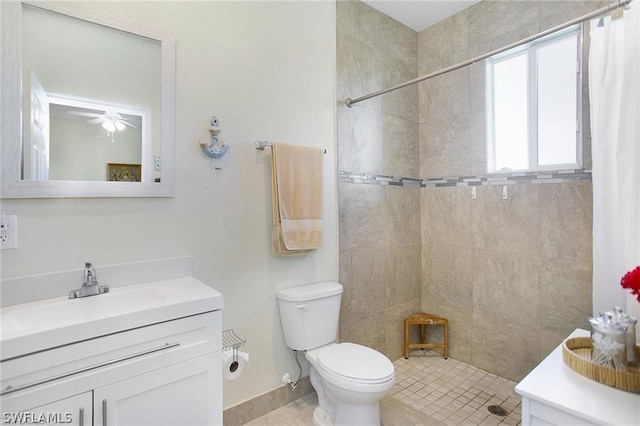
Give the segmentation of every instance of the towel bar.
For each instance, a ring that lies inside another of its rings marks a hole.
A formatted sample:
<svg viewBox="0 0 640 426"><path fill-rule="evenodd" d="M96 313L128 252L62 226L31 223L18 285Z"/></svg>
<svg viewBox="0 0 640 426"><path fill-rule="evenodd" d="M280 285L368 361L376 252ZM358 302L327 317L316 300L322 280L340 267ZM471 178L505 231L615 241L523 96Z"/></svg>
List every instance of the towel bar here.
<svg viewBox="0 0 640 426"><path fill-rule="evenodd" d="M267 147L271 147L272 146L271 142L265 141L256 141L255 144L256 149L259 150L264 150L266 146ZM325 149L322 151L326 154L327 153L326 149Z"/></svg>

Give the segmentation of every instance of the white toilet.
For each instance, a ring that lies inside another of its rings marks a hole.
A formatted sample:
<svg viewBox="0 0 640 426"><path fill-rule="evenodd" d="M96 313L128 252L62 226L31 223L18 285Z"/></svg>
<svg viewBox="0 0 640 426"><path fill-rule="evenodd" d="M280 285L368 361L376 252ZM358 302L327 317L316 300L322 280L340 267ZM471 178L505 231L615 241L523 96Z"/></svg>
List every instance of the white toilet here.
<svg viewBox="0 0 640 426"><path fill-rule="evenodd" d="M295 350L304 350L310 365L310 376L311 382L318 395L319 405L314 412L313 418L315 426L334 425L380 425L379 401L393 386L395 379L394 367L390 360L382 354L370 348L352 343L335 343L338 330L341 297L343 290L342 284L334 282L322 282L280 290L277 292L284 335L287 346Z"/></svg>

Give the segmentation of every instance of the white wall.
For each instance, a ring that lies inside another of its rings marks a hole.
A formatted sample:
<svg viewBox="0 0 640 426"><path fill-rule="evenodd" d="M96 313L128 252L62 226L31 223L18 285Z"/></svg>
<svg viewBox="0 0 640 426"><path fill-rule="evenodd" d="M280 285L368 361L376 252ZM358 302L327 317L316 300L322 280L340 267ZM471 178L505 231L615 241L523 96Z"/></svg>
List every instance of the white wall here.
<svg viewBox="0 0 640 426"><path fill-rule="evenodd" d="M322 280L338 280L337 204L336 200L334 60L335 10L334 2L274 2L84 2L91 8L175 32L177 43L177 73L176 196L172 198L129 199L2 200L5 212L18 215L18 249L1 251L2 278L79 268L86 259L94 262L100 275L100 265L185 255L193 255L194 276L222 292L225 298L224 325L248 340L245 349L251 353L251 363L239 380L225 383L225 408L280 386L283 373L297 371L291 351L284 346L275 296L276 289ZM279 141L325 148L324 247L314 254L293 258L275 258L271 253L271 211L268 158L265 152L254 150L254 140ZM220 120L222 139L231 146L226 156L216 162L203 154L197 141L208 136L209 119L214 113ZM70 290L80 282L69 284Z"/></svg>

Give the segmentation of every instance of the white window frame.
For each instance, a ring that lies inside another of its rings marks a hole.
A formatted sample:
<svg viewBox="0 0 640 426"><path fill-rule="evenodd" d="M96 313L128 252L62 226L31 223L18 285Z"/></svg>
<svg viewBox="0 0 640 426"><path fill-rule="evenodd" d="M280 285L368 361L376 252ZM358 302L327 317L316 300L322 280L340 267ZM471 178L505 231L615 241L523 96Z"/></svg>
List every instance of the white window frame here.
<svg viewBox="0 0 640 426"><path fill-rule="evenodd" d="M490 174L508 173L513 172L578 169L582 168L582 61L583 39L582 35L583 27L581 23L524 45L514 48L491 57L486 60L486 84L487 150L487 169ZM537 68L537 49L562 40L577 35L576 92L576 161L572 163L545 165L538 164L538 126ZM493 70L494 64L522 54L527 51L528 59L528 98L527 102L528 110L528 127L527 131L528 139L528 167L523 169L504 169L496 170L494 129L495 119L493 112L494 98L494 75Z"/></svg>

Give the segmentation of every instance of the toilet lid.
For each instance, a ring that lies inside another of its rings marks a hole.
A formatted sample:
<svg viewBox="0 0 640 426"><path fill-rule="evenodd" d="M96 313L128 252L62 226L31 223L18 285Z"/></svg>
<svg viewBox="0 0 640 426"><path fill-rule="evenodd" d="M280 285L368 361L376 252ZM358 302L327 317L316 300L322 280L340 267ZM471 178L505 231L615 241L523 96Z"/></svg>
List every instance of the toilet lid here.
<svg viewBox="0 0 640 426"><path fill-rule="evenodd" d="M343 343L329 347L319 352L317 356L318 363L327 371L333 374L352 380L360 382L372 382L376 383L388 381L394 376L394 367L390 360L382 354L370 348L360 345L352 343Z"/></svg>

